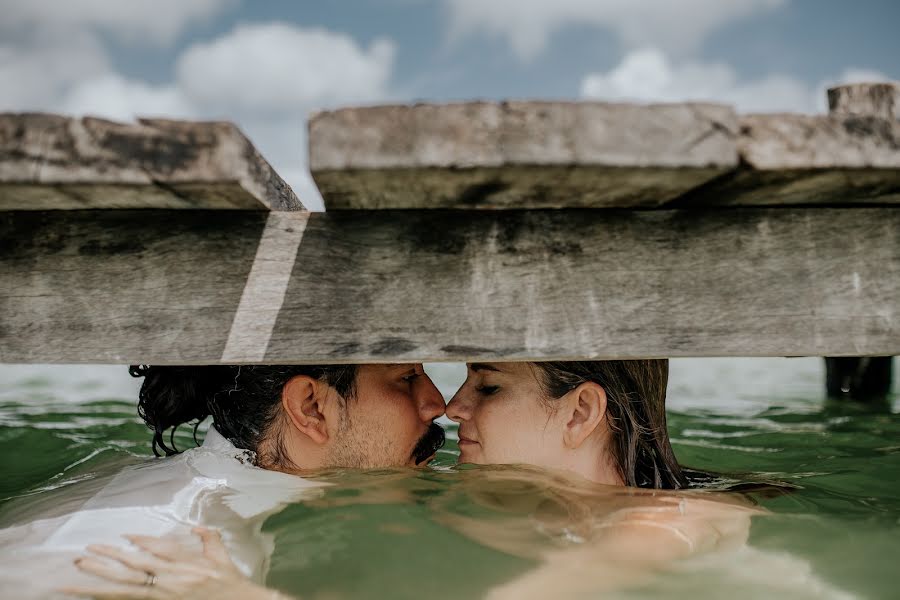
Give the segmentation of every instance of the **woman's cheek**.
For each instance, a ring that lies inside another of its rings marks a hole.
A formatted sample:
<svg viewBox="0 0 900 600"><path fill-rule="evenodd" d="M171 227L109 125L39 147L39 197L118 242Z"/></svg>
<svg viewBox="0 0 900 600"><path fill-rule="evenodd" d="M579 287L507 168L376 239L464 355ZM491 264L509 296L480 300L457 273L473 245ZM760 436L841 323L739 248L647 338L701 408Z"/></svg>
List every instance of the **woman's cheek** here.
<svg viewBox="0 0 900 600"><path fill-rule="evenodd" d="M492 397L489 401L482 404L482 421L483 425L478 428L482 441L482 448L486 462L498 464L520 462L521 458L520 437L523 432L512 403L501 397Z"/></svg>

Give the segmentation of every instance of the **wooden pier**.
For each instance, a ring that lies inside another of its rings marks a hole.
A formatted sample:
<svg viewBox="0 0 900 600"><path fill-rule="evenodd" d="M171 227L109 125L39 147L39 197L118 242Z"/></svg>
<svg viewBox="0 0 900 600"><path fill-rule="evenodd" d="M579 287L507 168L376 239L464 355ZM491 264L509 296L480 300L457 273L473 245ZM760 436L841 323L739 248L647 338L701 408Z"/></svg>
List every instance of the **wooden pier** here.
<svg viewBox="0 0 900 600"><path fill-rule="evenodd" d="M900 354L900 86L874 83L831 90L829 115L738 115L729 107L710 104L629 105L588 102L483 102L342 109L314 115L309 124L310 170L325 199L326 213L309 212L239 130L230 124L142 120L133 125L47 115L0 114L0 362L133 363L167 364L525 360L709 356L887 356Z"/></svg>

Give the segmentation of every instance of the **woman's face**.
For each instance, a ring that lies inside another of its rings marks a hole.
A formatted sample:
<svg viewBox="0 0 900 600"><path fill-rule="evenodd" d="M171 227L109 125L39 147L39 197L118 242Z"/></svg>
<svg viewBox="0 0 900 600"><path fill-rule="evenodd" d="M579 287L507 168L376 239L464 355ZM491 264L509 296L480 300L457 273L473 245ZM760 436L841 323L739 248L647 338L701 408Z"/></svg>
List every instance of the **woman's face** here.
<svg viewBox="0 0 900 600"><path fill-rule="evenodd" d="M473 363L468 365L467 379L448 404L446 413L449 418L459 423L459 435L460 463L490 464L529 464L551 468L557 467L563 462L565 450L563 439L561 416L548 409L543 399L544 395L537 378L538 370L528 363Z"/></svg>

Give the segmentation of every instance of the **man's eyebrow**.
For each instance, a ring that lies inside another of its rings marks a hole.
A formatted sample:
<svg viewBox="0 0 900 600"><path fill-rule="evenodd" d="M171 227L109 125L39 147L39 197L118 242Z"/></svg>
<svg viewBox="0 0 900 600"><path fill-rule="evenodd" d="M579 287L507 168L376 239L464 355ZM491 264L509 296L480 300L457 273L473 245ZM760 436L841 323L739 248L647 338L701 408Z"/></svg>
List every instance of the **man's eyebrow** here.
<svg viewBox="0 0 900 600"><path fill-rule="evenodd" d="M386 363L382 365L382 366L388 369L393 370L398 370L402 369L406 371L410 371L415 369L417 363Z"/></svg>
<svg viewBox="0 0 900 600"><path fill-rule="evenodd" d="M477 372L482 370L489 371L500 372L501 370L489 364L485 363L470 363L469 366L470 369Z"/></svg>

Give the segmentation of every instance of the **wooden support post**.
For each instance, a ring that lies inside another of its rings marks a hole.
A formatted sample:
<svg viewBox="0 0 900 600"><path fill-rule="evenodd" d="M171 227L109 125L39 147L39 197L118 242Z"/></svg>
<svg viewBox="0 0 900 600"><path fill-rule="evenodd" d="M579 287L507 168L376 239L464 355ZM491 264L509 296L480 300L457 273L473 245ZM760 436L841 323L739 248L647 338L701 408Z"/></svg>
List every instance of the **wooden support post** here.
<svg viewBox="0 0 900 600"><path fill-rule="evenodd" d="M900 120L900 87L895 83L882 83L857 84L838 86L828 90L829 114L834 115L852 115L866 117L874 117L889 120Z"/></svg>
<svg viewBox="0 0 900 600"><path fill-rule="evenodd" d="M825 359L826 369L826 389L828 397L868 402L874 402L883 401L890 392L892 380L892 369L893 357L830 357Z"/></svg>
<svg viewBox="0 0 900 600"><path fill-rule="evenodd" d="M884 400L890 391L892 380L893 358L889 357L829 357L825 359L826 369L826 389L828 397L861 401L875 401ZM871 84L858 84L835 87L828 90L829 113L833 116L842 116L881 120L896 127L900 121L900 86L888 83L875 83Z"/></svg>

